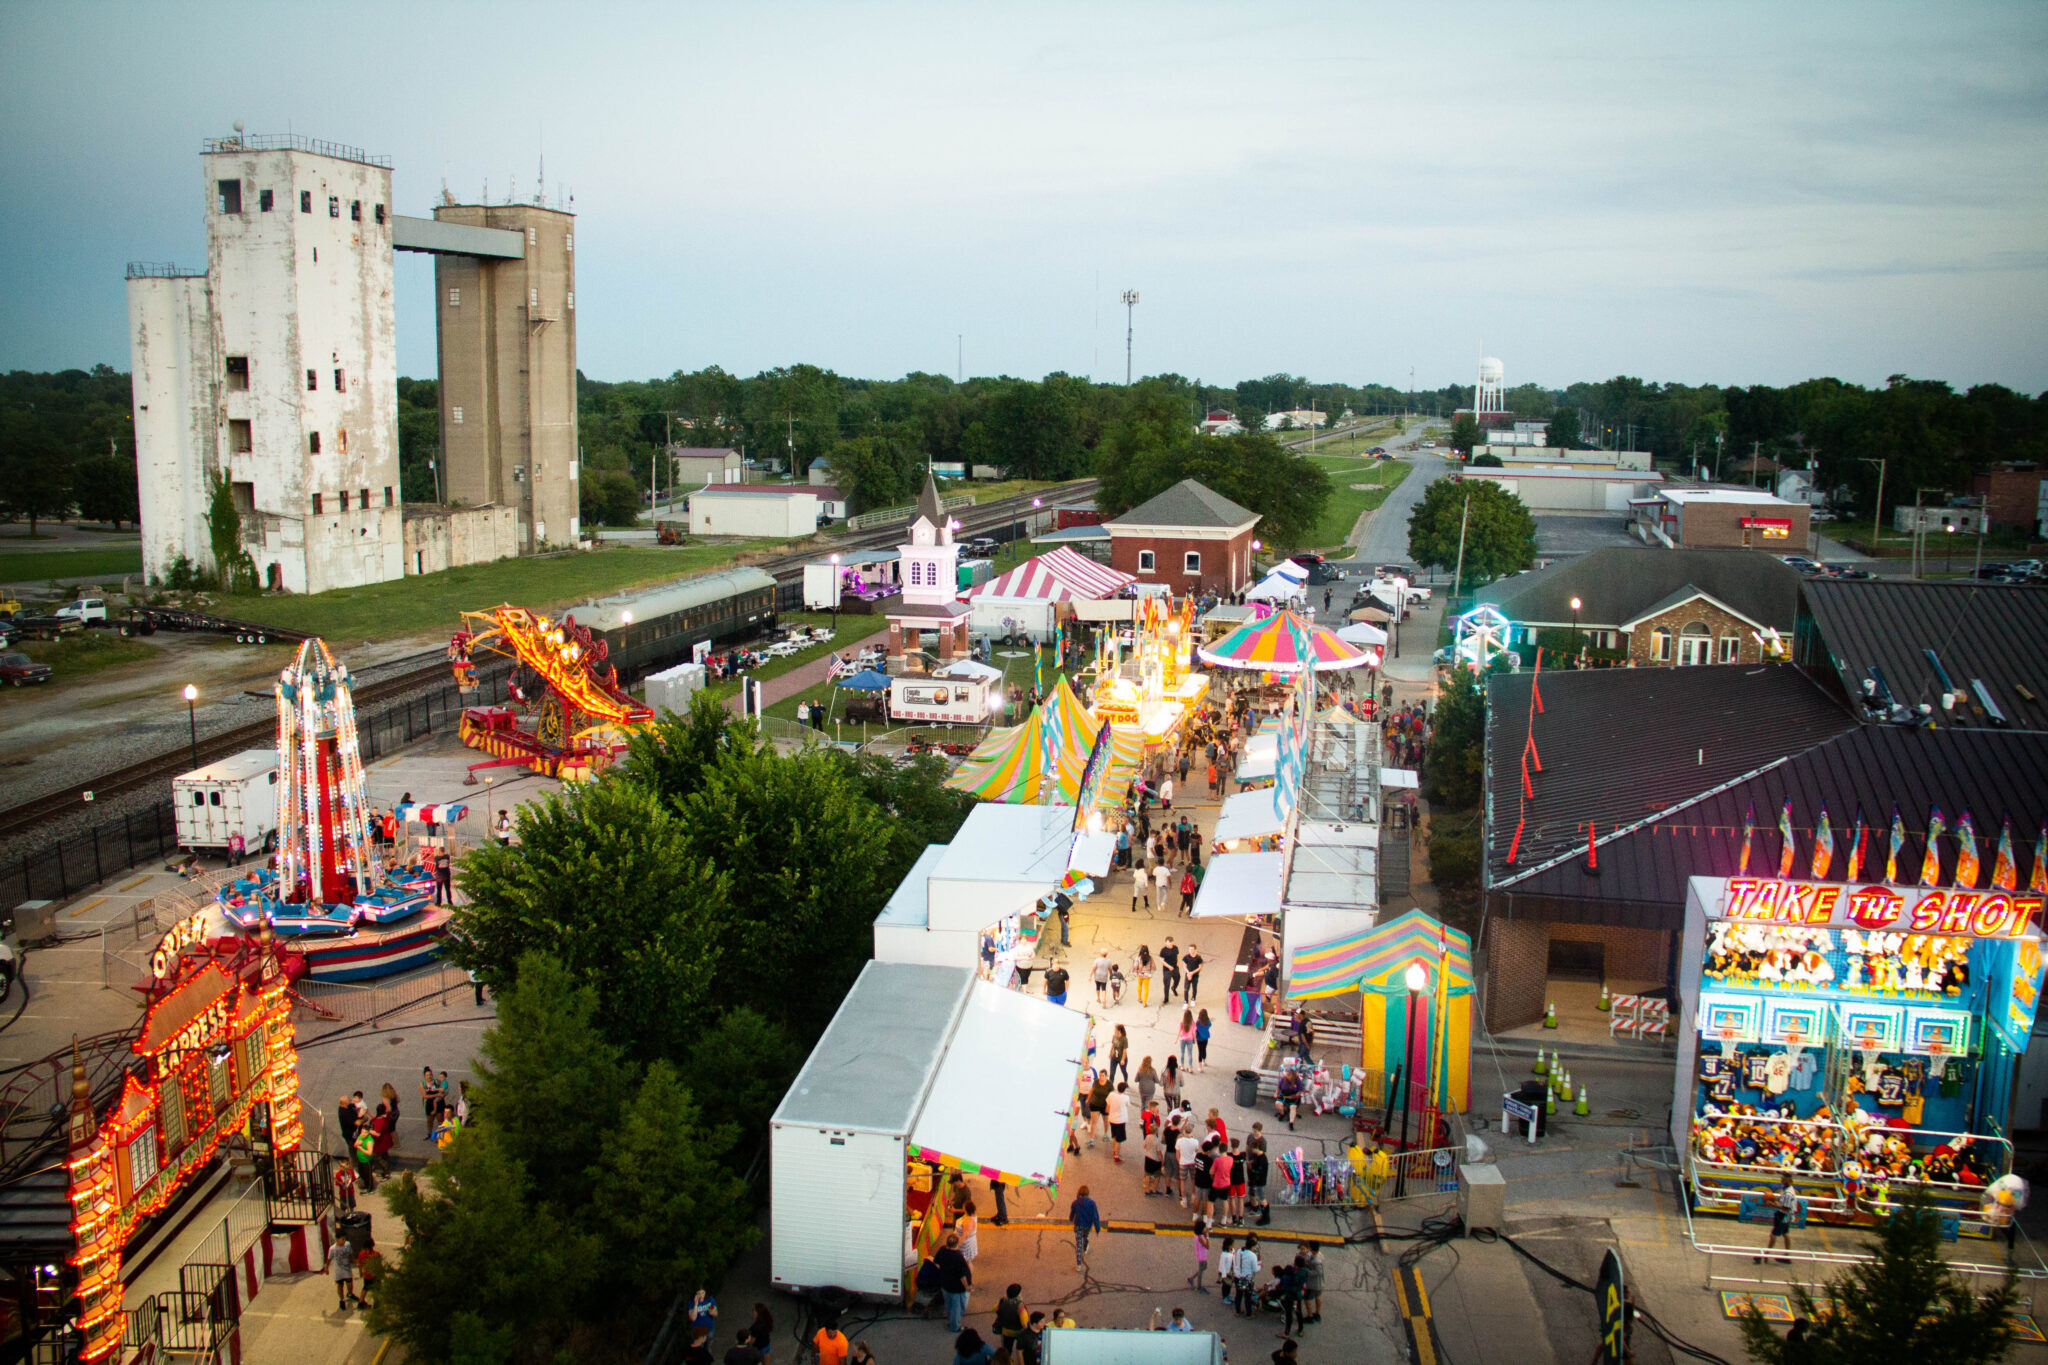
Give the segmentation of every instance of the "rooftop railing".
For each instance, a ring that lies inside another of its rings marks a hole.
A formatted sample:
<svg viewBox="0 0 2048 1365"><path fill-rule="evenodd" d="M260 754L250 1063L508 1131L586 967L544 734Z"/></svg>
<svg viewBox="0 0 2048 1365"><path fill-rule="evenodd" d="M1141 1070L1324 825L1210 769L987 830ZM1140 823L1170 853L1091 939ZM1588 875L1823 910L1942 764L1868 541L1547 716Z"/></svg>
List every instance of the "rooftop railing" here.
<svg viewBox="0 0 2048 1365"><path fill-rule="evenodd" d="M206 269L184 267L168 262L141 262L131 261L126 264L126 278L201 278L208 273Z"/></svg>
<svg viewBox="0 0 2048 1365"><path fill-rule="evenodd" d="M393 166L391 158L370 155L360 148L294 134L238 134L230 137L205 139L203 151L207 154L219 154L249 151L302 151L389 169Z"/></svg>

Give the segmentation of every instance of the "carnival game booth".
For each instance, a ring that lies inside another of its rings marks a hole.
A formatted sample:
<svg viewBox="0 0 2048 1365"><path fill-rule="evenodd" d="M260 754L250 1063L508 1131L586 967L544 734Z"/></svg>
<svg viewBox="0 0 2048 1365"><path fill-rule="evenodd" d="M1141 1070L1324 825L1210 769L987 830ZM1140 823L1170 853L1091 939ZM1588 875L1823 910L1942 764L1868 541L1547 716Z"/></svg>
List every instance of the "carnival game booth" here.
<svg viewBox="0 0 2048 1365"><path fill-rule="evenodd" d="M1084 620L1129 620L1131 613L1131 600L1121 594L1136 579L1062 546L1026 561L1007 572L971 589L965 596L971 610L969 628L972 636L1001 638L1025 634L1040 646L1051 642L1061 617L1079 615L1084 604L1112 601L1116 611L1088 613Z"/></svg>
<svg viewBox="0 0 2048 1365"><path fill-rule="evenodd" d="M1055 1186L1073 1098L1087 1057L1088 1016L978 980L968 968L876 961L868 963L771 1119L771 1282L785 1291L832 1288L858 1295L908 1302L917 1265L942 1243L947 1227L941 1186L951 1171L1012 1186Z"/></svg>
<svg viewBox="0 0 2048 1365"><path fill-rule="evenodd" d="M1359 934L1297 948L1287 994L1291 1001L1326 999L1359 992L1362 1066L1388 1075L1424 1079L1428 1110L1466 1112L1470 1106L1471 1027L1474 986L1469 937L1414 908ZM1410 995L1409 967L1420 967L1419 989Z"/></svg>
<svg viewBox="0 0 2048 1365"><path fill-rule="evenodd" d="M2031 1032L2042 979L2041 894L2002 890L1798 881L1765 877L1690 878L1679 977L1681 991L1673 1130L1698 1208L1725 1213L1754 1212L1789 1170L1813 1217L1854 1223L1880 1218L1908 1190L1922 1191L1943 1214L1948 1237L1986 1233L1987 1191L2013 1170L2009 1123L2014 1076Z"/></svg>
<svg viewBox="0 0 2048 1365"><path fill-rule="evenodd" d="M992 732L946 779L945 785L991 802L1076 804L1098 743L1105 746L1091 787L1090 810L1111 811L1121 806L1143 758L1145 740L1134 728L1117 724L1107 727L1088 709L1063 676L1021 724Z"/></svg>
<svg viewBox="0 0 2048 1365"><path fill-rule="evenodd" d="M1115 846L1112 834L1081 830L1076 806L990 803L976 804L949 845L929 845L874 922L876 960L977 968L999 985L1012 984L1032 959L1042 919L1040 903L1057 891L1081 900L1093 892L1093 878L1106 877Z"/></svg>
<svg viewBox="0 0 2048 1365"><path fill-rule="evenodd" d="M193 1346L229 1350L238 1309L262 1281L226 1264L186 1265L180 1273L186 1295L148 1295L131 1287L140 1269L128 1261L166 1242L192 1205L224 1184L221 1153L230 1144L247 1150L264 1176L253 1267L272 1265L271 1231L298 1271L315 1269L331 1235L324 1158L302 1151L301 1106L285 947L265 933L250 939L209 937L210 911L174 924L151 955L141 1023L126 1036L100 1036L33 1067L47 1078L37 1092L61 1097L50 1106L51 1134L21 1146L17 1128L7 1150L10 1172L0 1184L0 1265L13 1290L3 1300L10 1360L113 1362L133 1349L185 1348L186 1359L209 1355ZM177 1341L166 1340L163 1329L175 1323Z"/></svg>

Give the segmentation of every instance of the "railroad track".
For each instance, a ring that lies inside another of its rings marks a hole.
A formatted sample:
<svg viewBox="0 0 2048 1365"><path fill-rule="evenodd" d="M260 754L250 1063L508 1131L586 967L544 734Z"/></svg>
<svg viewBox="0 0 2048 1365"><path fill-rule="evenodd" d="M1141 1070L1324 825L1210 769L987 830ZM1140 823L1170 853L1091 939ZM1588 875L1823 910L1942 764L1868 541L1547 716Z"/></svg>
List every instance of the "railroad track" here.
<svg viewBox="0 0 2048 1365"><path fill-rule="evenodd" d="M95 777L87 781L0 810L0 840L25 831L53 818L76 810L83 803L83 794L90 790L96 801L122 795L153 784L164 783L194 767L192 746L183 746ZM200 738L196 749L199 766L255 747L267 747L275 741L276 718L266 718ZM446 660L359 685L353 690L357 706L365 706L437 681L453 680Z"/></svg>
<svg viewBox="0 0 2048 1365"><path fill-rule="evenodd" d="M196 766L191 746L180 747L0 811L0 840L19 834L53 818L77 810L88 790L99 801L167 781L195 767L275 741L275 719L269 717L199 739ZM960 510L961 532L980 532L1016 524L1034 496L1044 500L1069 499L1094 493L1098 481L1088 478L1054 486L1037 494L1022 494ZM359 708L450 677L448 663L441 660L355 687L354 696ZM819 550L776 556L756 566L782 583L801 578L803 565L819 558ZM901 544L905 526L894 526L843 538L831 546L839 552Z"/></svg>

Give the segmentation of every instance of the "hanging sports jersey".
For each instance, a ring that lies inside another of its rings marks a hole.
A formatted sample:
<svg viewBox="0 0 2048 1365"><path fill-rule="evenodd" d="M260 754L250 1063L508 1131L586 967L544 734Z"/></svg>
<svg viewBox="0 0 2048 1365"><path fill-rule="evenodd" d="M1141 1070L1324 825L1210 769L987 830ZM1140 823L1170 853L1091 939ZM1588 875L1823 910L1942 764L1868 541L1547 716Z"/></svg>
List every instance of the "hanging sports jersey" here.
<svg viewBox="0 0 2048 1365"><path fill-rule="evenodd" d="M1764 1089L1767 1082L1767 1070L1771 1055L1760 1051L1745 1053L1743 1058L1745 1069L1744 1084L1751 1088Z"/></svg>
<svg viewBox="0 0 2048 1365"><path fill-rule="evenodd" d="M1891 1067L1887 1067L1879 1073L1876 1095L1878 1104L1889 1106L1902 1104L1904 1100L1905 1078L1901 1072Z"/></svg>
<svg viewBox="0 0 2048 1365"><path fill-rule="evenodd" d="M1764 1088L1772 1095L1782 1094L1788 1087L1792 1070L1790 1059L1781 1052L1768 1057L1765 1067L1765 1081Z"/></svg>

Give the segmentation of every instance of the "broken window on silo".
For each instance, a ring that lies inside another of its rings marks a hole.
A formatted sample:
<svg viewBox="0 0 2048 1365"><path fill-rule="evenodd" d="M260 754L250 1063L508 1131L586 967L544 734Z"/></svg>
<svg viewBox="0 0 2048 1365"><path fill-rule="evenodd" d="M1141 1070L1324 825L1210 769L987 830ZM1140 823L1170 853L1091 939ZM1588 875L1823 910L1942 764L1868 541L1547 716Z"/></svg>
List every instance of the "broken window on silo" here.
<svg viewBox="0 0 2048 1365"><path fill-rule="evenodd" d="M266 213L273 211L274 203L274 192L269 189L264 189L259 192L259 211Z"/></svg>
<svg viewBox="0 0 2048 1365"><path fill-rule="evenodd" d="M240 215L242 209L241 185L239 180L222 180L217 182L219 212L226 214Z"/></svg>
<svg viewBox="0 0 2048 1365"><path fill-rule="evenodd" d="M227 388L231 391L246 391L249 386L249 364L247 356L227 356L225 362Z"/></svg>

